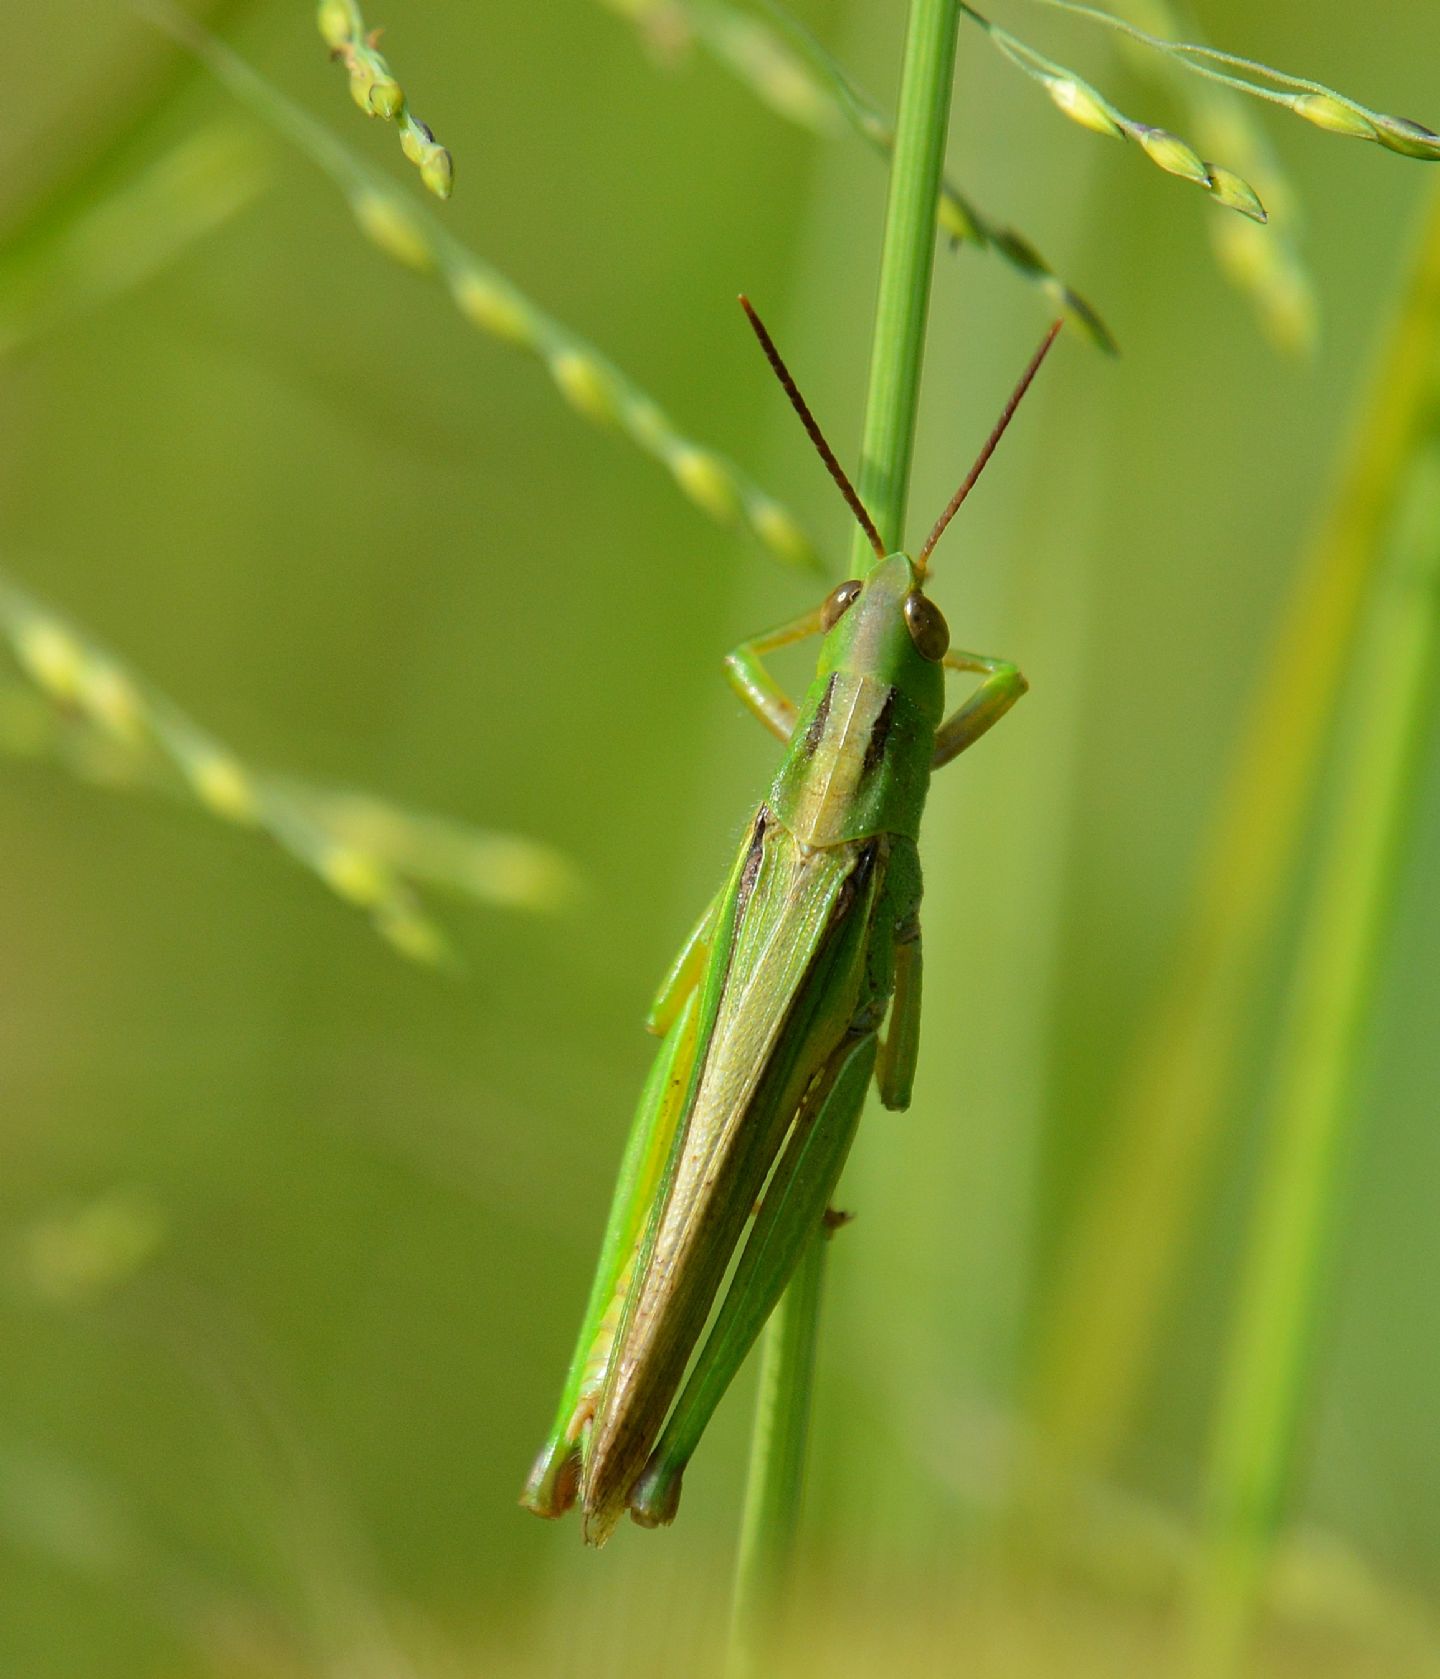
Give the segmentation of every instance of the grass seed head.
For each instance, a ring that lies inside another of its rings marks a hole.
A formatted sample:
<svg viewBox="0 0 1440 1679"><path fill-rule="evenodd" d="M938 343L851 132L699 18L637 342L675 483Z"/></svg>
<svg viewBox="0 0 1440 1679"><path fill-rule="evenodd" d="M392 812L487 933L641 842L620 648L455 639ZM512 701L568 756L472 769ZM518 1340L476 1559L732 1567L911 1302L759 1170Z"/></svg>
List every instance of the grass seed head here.
<svg viewBox="0 0 1440 1679"><path fill-rule="evenodd" d="M479 271L462 269L452 278L451 291L454 302L466 319L474 325L500 339L520 347L534 347L533 319L520 301Z"/></svg>

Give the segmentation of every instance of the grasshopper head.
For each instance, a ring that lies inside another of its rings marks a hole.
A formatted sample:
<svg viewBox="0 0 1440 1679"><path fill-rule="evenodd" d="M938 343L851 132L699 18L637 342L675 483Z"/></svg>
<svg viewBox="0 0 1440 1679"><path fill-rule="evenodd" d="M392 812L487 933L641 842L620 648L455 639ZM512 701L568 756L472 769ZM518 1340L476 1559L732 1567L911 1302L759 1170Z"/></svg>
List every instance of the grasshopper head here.
<svg viewBox="0 0 1440 1679"><path fill-rule="evenodd" d="M922 571L906 554L898 551L881 557L863 578L848 580L833 590L822 608L822 628L826 638L820 657L820 670L868 676L904 692L924 714L938 723L943 709L944 684L941 663L949 645L949 630L942 613L924 593Z"/></svg>
<svg viewBox="0 0 1440 1679"><path fill-rule="evenodd" d="M819 663L820 674L836 670L877 679L904 693L938 725L943 712L943 660L949 646L949 629L942 614L923 592L930 557L942 534L975 485L1060 329L1057 319L1032 358L972 468L939 517L915 560L899 550L892 552L827 441L765 327L744 295L739 300L766 356L807 433L878 558L865 576L841 583L824 602L820 621L826 639Z"/></svg>

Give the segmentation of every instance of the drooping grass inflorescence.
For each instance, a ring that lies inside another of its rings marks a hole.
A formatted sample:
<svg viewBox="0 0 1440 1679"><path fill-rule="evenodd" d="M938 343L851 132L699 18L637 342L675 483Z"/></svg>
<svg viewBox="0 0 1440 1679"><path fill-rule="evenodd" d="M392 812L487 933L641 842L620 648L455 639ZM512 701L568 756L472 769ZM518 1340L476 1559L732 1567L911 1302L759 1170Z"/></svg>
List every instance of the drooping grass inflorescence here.
<svg viewBox="0 0 1440 1679"><path fill-rule="evenodd" d="M1203 188L1220 204L1263 224L1268 216L1255 190L1235 171L1204 159L1186 140L1165 129L1130 118L1079 74L1036 50L970 6L964 5L961 12L982 30L1001 54L1038 83L1062 113L1090 131L1134 143L1158 169Z"/></svg>
<svg viewBox="0 0 1440 1679"><path fill-rule="evenodd" d="M1333 134L1371 141L1395 153L1427 161L1440 161L1440 135L1416 121L1378 112L1320 82L1281 71L1259 61L1196 42L1175 41L1100 9L1071 0L1038 0L1043 4L1117 31L1145 47L1169 56L1189 71L1232 90L1274 104Z"/></svg>
<svg viewBox="0 0 1440 1679"><path fill-rule="evenodd" d="M1229 159L1265 203L1270 220L1263 226L1243 217L1208 217L1206 230L1223 275L1251 300L1265 333L1281 350L1301 355L1312 353L1319 335L1319 307L1313 280L1302 250L1303 206L1286 170L1251 106L1237 92L1212 80L1187 74L1184 65L1167 55L1151 52L1133 40L1121 39L1137 71L1181 101L1192 129L1202 147ZM1197 39L1200 33L1192 18L1171 0L1124 0L1123 11L1151 34Z"/></svg>
<svg viewBox="0 0 1440 1679"><path fill-rule="evenodd" d="M451 962L450 942L422 904L414 886L423 882L490 905L544 912L564 907L575 892L574 872L565 858L545 844L402 809L366 794L323 788L256 770L67 618L0 575L0 641L42 706L26 705L27 691L14 681L0 687L0 749L28 756L54 756L85 778L115 786L151 789L181 796L224 821L266 833L337 895L365 912L379 933L405 957L432 966Z"/></svg>
<svg viewBox="0 0 1440 1679"><path fill-rule="evenodd" d="M377 45L381 30L368 30L355 0L319 0L316 24L334 59L346 69L352 100L368 115L397 123L403 153L416 167L427 190L442 200L451 197L454 175L451 153L437 142L430 127L411 112L405 92Z"/></svg>
<svg viewBox="0 0 1440 1679"><path fill-rule="evenodd" d="M194 51L226 87L308 156L341 189L361 230L378 249L403 266L442 283L463 317L488 335L531 355L543 365L570 408L593 423L620 433L661 464L689 500L722 526L746 528L777 560L806 569L821 569L818 552L795 516L731 460L689 437L660 405L591 344L542 309L505 276L359 160L325 128L292 103L229 48L165 3L150 5L158 21Z"/></svg>
<svg viewBox="0 0 1440 1679"><path fill-rule="evenodd" d="M848 128L887 161L894 152L894 125L809 29L774 0L760 0L776 29L738 12L724 0L600 0L638 28L646 40L673 57L676 47L698 44L777 114L828 138ZM1115 341L1096 309L1057 274L1027 237L987 214L948 176L941 183L937 217L942 230L954 244L967 244L993 253L1068 316L1089 340L1108 353L1116 353ZM775 30L783 30L794 51Z"/></svg>

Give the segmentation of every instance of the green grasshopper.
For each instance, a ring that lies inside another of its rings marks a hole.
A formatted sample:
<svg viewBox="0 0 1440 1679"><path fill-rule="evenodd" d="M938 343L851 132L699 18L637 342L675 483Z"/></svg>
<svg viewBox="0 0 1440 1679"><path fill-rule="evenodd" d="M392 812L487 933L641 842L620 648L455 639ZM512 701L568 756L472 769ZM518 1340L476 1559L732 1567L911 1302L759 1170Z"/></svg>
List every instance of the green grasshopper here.
<svg viewBox="0 0 1440 1679"><path fill-rule="evenodd" d="M974 743L1026 692L1025 678L1011 663L950 649L946 620L923 592L930 554L990 457L1058 331L1057 321L1036 353L970 473L936 523L916 559L888 550L756 313L740 300L781 385L877 555L866 576L839 584L819 608L732 651L725 672L746 706L788 747L768 797L750 822L731 871L664 978L646 1023L662 1040L632 1124L586 1313L554 1423L520 1499L535 1514L557 1518L581 1500L585 1540L601 1546L626 1512L650 1528L674 1520L684 1471L712 1414L825 1218L872 1076L887 1109L909 1106L918 1047L921 981L919 827L931 773ZM764 657L814 634L823 636L815 680L798 709L766 672ZM944 719L945 669L984 678L959 709Z"/></svg>

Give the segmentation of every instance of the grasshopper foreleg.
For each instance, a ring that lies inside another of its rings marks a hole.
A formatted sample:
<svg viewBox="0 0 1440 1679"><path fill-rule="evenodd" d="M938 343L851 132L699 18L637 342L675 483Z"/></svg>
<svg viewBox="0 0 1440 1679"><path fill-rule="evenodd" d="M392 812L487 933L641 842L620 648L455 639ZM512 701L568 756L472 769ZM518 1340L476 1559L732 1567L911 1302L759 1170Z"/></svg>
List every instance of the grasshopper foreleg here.
<svg viewBox="0 0 1440 1679"><path fill-rule="evenodd" d="M970 696L938 729L931 768L942 767L970 746L993 726L1027 690L1028 684L1019 669L1011 663L981 655L952 650L946 653L943 662L946 668L961 672L980 674L986 678Z"/></svg>
<svg viewBox="0 0 1440 1679"><path fill-rule="evenodd" d="M818 607L788 623L739 645L726 656L724 669L729 682L749 710L783 742L788 742L794 730L797 714L796 705L779 687L763 664L764 657L821 631L821 615Z"/></svg>

